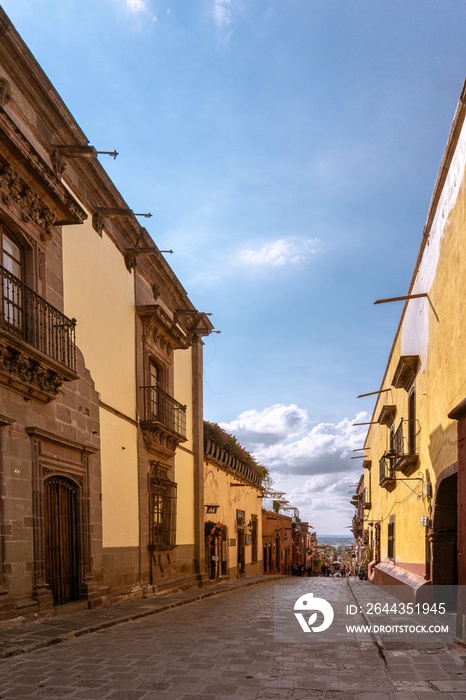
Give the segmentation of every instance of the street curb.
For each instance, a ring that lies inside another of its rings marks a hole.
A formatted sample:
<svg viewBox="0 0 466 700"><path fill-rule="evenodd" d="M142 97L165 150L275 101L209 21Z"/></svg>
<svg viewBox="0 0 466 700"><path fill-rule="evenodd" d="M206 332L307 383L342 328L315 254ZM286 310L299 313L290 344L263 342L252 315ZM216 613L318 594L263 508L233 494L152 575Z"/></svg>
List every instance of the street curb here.
<svg viewBox="0 0 466 700"><path fill-rule="evenodd" d="M387 660L384 643L379 635L372 632L370 634L374 643L378 650L379 655L384 662L385 666L387 666ZM347 583L350 589L354 599L358 606L360 613L363 617L365 622L368 626L371 626L371 622L365 613L364 608L361 604L357 596L354 588L350 580L351 579L347 579Z"/></svg>
<svg viewBox="0 0 466 700"><path fill-rule="evenodd" d="M0 651L0 660L28 653L103 630L117 625L146 617L207 598L248 587L257 584L281 580L284 576L268 576L240 582L236 584L228 584L221 588L216 589L215 587L203 589L184 599L176 600L163 604L164 595L160 599L155 598L154 601L160 600L161 604L152 609L136 610L132 613L127 613L109 620L83 626L71 631L51 637L45 640L36 640L30 643L25 642L17 646L4 651ZM38 626L47 622L43 620L37 622ZM18 636L21 636L21 628L18 628ZM50 619L57 620L59 616ZM92 611L88 610L89 614L92 615ZM114 610L119 606L115 604Z"/></svg>

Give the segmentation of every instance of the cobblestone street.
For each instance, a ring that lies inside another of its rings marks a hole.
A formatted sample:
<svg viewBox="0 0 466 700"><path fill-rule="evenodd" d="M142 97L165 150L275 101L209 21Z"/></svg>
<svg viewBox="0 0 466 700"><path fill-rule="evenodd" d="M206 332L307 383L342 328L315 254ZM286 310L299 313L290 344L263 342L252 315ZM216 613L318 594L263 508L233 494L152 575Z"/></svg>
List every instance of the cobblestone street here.
<svg viewBox="0 0 466 700"><path fill-rule="evenodd" d="M343 579L302 579L293 577L276 582L268 581L204 599L26 654L22 654L1 660L0 698L4 700L23 698L61 698L141 700L213 700L224 697L251 699L270 698L353 700L466 700L466 680L463 649L453 644L417 651L405 645L385 651L385 660L374 643L354 644L280 644L274 640L273 617L274 586L287 586L298 597L309 584L323 597L354 602L352 590L362 597L370 584L354 582L350 585ZM34 623L45 630L58 621L56 617L50 622Z"/></svg>

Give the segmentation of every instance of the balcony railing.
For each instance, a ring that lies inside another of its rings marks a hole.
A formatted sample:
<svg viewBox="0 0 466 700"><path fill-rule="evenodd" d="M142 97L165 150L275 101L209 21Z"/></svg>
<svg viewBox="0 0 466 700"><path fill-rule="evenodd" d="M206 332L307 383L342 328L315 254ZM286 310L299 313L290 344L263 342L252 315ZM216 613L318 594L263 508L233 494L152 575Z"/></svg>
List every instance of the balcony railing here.
<svg viewBox="0 0 466 700"><path fill-rule="evenodd" d="M146 386L141 388L144 394L144 422L149 423L158 423L172 432L186 439L186 408L158 386Z"/></svg>
<svg viewBox="0 0 466 700"><path fill-rule="evenodd" d="M0 313L0 328L19 339L24 341L36 349L72 371L76 371L75 320L68 318L0 265L0 275L2 294L2 303Z"/></svg>
<svg viewBox="0 0 466 700"><path fill-rule="evenodd" d="M353 533L354 536L357 537L362 536L364 524L363 520L356 515L354 515L352 521L352 525L351 529Z"/></svg>
<svg viewBox="0 0 466 700"><path fill-rule="evenodd" d="M395 468L403 471L417 466L418 458L416 443L416 437L417 421L413 420L401 419L400 423L393 437L393 451L395 455Z"/></svg>
<svg viewBox="0 0 466 700"><path fill-rule="evenodd" d="M389 486L395 484L395 472L393 458L383 455L379 461L379 482L380 486Z"/></svg>

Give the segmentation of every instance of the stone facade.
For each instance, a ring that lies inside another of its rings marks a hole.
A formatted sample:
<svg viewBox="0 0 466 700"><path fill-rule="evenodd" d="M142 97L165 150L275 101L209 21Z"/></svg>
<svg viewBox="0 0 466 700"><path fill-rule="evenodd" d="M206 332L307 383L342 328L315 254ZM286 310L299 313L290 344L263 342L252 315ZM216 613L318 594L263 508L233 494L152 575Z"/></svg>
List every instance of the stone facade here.
<svg viewBox="0 0 466 700"><path fill-rule="evenodd" d="M47 614L65 604L96 606L118 598L151 595L164 590L202 584L204 578L202 390L202 340L213 328L205 313L198 312L147 231L143 228L100 164L97 154L0 8L0 270L2 294L0 330L0 619Z"/></svg>

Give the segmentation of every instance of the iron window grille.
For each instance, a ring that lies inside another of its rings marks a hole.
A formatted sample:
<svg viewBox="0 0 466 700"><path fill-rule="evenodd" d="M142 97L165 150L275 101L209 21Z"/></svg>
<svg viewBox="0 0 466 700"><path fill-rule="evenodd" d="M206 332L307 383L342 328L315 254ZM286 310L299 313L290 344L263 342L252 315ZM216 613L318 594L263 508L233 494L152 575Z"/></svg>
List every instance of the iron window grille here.
<svg viewBox="0 0 466 700"><path fill-rule="evenodd" d="M389 522L388 525L387 549L387 554L388 558L394 560L395 533L395 522Z"/></svg>
<svg viewBox="0 0 466 700"><path fill-rule="evenodd" d="M176 546L176 513L177 491L177 484L167 479L158 477L152 477L150 485L150 549L162 549L171 548Z"/></svg>

